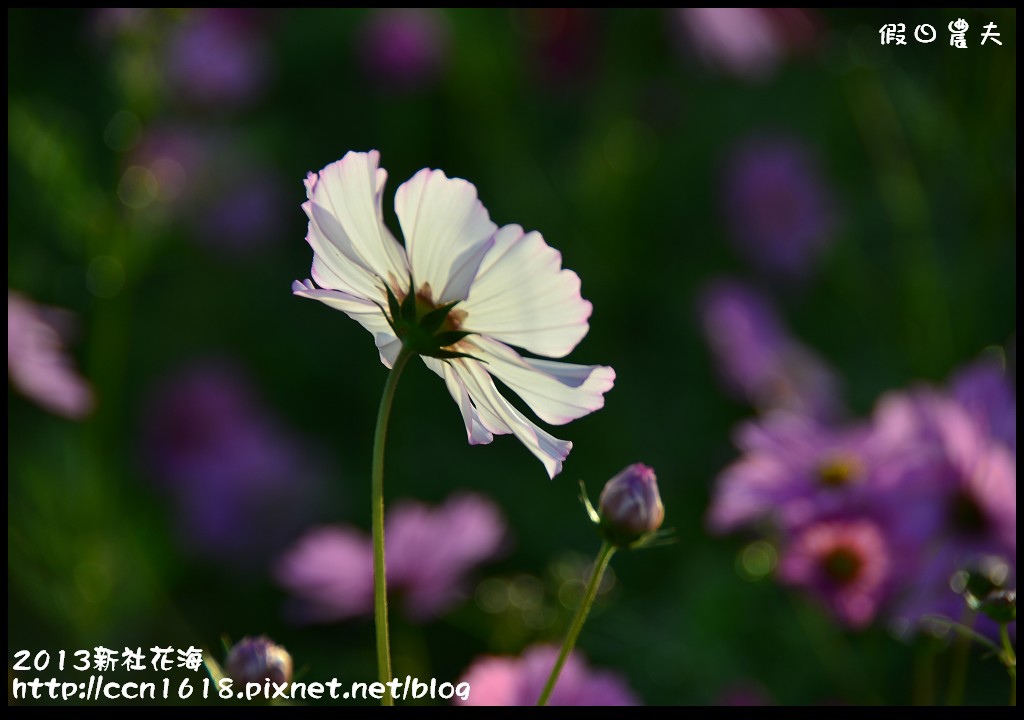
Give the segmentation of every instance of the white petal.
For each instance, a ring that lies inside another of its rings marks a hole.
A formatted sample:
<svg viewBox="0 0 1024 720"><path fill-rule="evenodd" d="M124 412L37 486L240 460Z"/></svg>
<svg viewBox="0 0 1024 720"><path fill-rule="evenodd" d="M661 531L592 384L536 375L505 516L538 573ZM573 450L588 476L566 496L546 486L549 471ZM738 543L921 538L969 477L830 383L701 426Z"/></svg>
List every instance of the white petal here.
<svg viewBox="0 0 1024 720"><path fill-rule="evenodd" d="M403 231L417 289L426 283L430 285L433 300L439 304L465 299L482 259L490 248L492 237L497 228L478 199L476 189L471 183L459 178L448 178L443 171L424 169L400 186L396 194L395 208Z"/></svg>
<svg viewBox="0 0 1024 720"><path fill-rule="evenodd" d="M450 361L450 366L463 381L482 422L493 434L512 433L543 463L550 477L554 478L562 470L562 462L568 455L572 447L572 442L557 439L540 428L524 416L498 392L493 381L480 362L470 359L461 358Z"/></svg>
<svg viewBox="0 0 1024 720"><path fill-rule="evenodd" d="M448 363L432 358L424 356L422 358L427 367L444 379L449 392L458 405L466 426L468 440L472 445L487 444L493 441L493 435L484 425L477 410L472 403L464 382Z"/></svg>
<svg viewBox="0 0 1024 720"><path fill-rule="evenodd" d="M408 261L404 250L383 223L381 197L387 176L387 172L379 167L379 152L366 153L349 152L340 160L327 166L318 175L312 174L306 180L308 202L302 205L310 219L307 240L314 249L313 276L321 285L371 299L385 297L381 279L400 289L405 289L408 275Z"/></svg>
<svg viewBox="0 0 1024 720"><path fill-rule="evenodd" d="M546 244L542 236L535 232L525 234L517 224L501 227L495 237L495 245L484 258L471 287L468 299L459 307L468 314L462 329L492 336L501 341L547 357L565 357L588 332L592 305L580 295L580 281L575 272L561 268L561 254Z"/></svg>
<svg viewBox="0 0 1024 720"><path fill-rule="evenodd" d="M541 419L550 424L562 425L604 407L604 394L614 385L615 371L609 366L588 366L522 357L511 348L493 339L481 336L472 336L465 341L479 348L479 353L469 352L485 361L488 372L499 379L520 396Z"/></svg>
<svg viewBox="0 0 1024 720"><path fill-rule="evenodd" d="M303 282L295 281L292 286L292 290L295 295L321 301L332 308L340 310L359 323L373 335L383 364L391 368L401 348L401 341L395 336L380 307L371 301L338 290L317 288L309 279Z"/></svg>

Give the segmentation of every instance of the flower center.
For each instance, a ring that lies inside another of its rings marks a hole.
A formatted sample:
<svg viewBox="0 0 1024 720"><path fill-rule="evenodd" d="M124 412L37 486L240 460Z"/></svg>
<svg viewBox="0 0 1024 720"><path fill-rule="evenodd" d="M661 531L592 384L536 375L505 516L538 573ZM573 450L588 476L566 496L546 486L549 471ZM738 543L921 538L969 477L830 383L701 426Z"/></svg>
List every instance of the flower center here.
<svg viewBox="0 0 1024 720"><path fill-rule="evenodd" d="M424 283L417 291L415 296L417 317L421 317L441 306L432 298L432 290L429 283ZM453 307L446 316L438 331L443 332L459 330L467 315L465 311ZM405 297L399 297L400 301Z"/></svg>
<svg viewBox="0 0 1024 720"><path fill-rule="evenodd" d="M817 478L821 486L829 488L840 488L858 481L863 469L861 462L855 457L851 455L838 455L822 462L817 468Z"/></svg>
<svg viewBox="0 0 1024 720"><path fill-rule="evenodd" d="M839 547L830 551L822 558L821 565L827 577L839 584L847 584L853 581L859 575L863 565L863 558L850 547Z"/></svg>
<svg viewBox="0 0 1024 720"><path fill-rule="evenodd" d="M988 528L988 519L975 498L965 490L959 490L954 496L949 507L949 521L956 532L968 536L977 536L983 534Z"/></svg>

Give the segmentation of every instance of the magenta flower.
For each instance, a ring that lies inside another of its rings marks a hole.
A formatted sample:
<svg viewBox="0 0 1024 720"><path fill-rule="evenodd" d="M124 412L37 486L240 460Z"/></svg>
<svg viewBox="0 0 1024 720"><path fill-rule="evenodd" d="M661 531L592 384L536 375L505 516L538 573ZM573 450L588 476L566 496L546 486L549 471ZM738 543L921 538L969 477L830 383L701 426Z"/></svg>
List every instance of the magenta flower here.
<svg viewBox="0 0 1024 720"><path fill-rule="evenodd" d="M70 324L70 313L64 310L37 305L18 293L8 289L8 366L10 382L23 394L50 412L73 419L82 419L94 409L94 397L90 385L75 369L73 361L66 352L62 338Z"/></svg>
<svg viewBox="0 0 1024 720"><path fill-rule="evenodd" d="M734 396L763 411L781 408L820 418L832 418L840 413L839 382L834 373L813 351L792 338L769 301L752 287L734 279L720 279L703 288L698 300L698 309L705 336L716 364L716 369L726 389Z"/></svg>
<svg viewBox="0 0 1024 720"><path fill-rule="evenodd" d="M164 381L150 401L143 422L143 439L147 466L174 503L184 545L208 557L245 567L255 567L269 554L278 551L308 520L320 476L310 459L308 450L285 430L263 404L238 367L222 362L203 362L183 370Z"/></svg>
<svg viewBox="0 0 1024 720"><path fill-rule="evenodd" d="M986 356L975 361L956 372L949 382L951 394L969 412L980 431L1005 444L1015 453L1016 447L1016 401L1015 392L1003 362L995 356Z"/></svg>
<svg viewBox="0 0 1024 720"><path fill-rule="evenodd" d="M198 105L215 107L244 105L256 98L263 91L270 73L270 55L253 11L235 8L193 10L176 28L168 43L165 68L169 83L178 96Z"/></svg>
<svg viewBox="0 0 1024 720"><path fill-rule="evenodd" d="M605 393L614 385L614 371L608 366L586 366L521 356L511 345L553 359L569 354L588 332L592 305L581 297L579 276L561 266L561 256L536 232L525 233L519 225L496 226L470 183L436 170L423 169L396 190L395 209L407 242L401 245L383 223L382 198L387 172L379 167L379 152L364 153L351 152L306 180L308 201L302 205L309 219L307 241L314 251L311 280L293 283L293 292L344 312L373 334L383 364L391 368L403 347L396 310L389 310L392 298L402 302L412 293L417 312L425 313L456 305L445 315L443 336L456 337L432 356L420 355L427 366L443 380L461 412L470 444L489 444L497 434L514 434L544 465L551 478L558 474L573 444L548 434L509 403L493 383L496 377L517 394L543 421L560 426L603 407Z"/></svg>
<svg viewBox="0 0 1024 720"><path fill-rule="evenodd" d="M899 505L931 478L933 456L929 449L903 443L903 438L888 427L863 424L834 429L794 413L778 412L758 422L744 423L736 432L736 444L745 454L725 469L717 479L707 523L714 532L727 532L760 520L770 520L782 527L791 527L809 522L813 518L837 512L869 512L876 507ZM911 504L902 509L904 519L925 513Z"/></svg>
<svg viewBox="0 0 1024 720"><path fill-rule="evenodd" d="M771 76L782 59L789 54L812 48L817 43L819 32L817 20L805 10L794 8L684 8L675 10L683 44L691 44L699 57L709 66L749 80L764 80Z"/></svg>
<svg viewBox="0 0 1024 720"><path fill-rule="evenodd" d="M795 138L761 138L748 141L736 148L727 164L721 206L738 252L766 274L787 279L804 279L817 266L834 239L835 213L831 194L809 148Z"/></svg>
<svg viewBox="0 0 1024 720"><path fill-rule="evenodd" d="M558 655L558 648L536 644L526 649L520 657L498 656L484 656L477 659L464 673L460 681L470 683L471 691L468 701L458 700L459 704L481 706L532 706L536 704ZM577 650L566 661L548 704L563 706L634 706L642 704L622 678L611 672L591 669Z"/></svg>
<svg viewBox="0 0 1024 720"><path fill-rule="evenodd" d="M463 579L473 568L496 555L501 548L506 532L505 522L494 504L476 494L460 494L435 509L410 501L396 503L387 516L385 532L388 590L401 597L406 614L414 620L424 621L442 614L464 597ZM276 562L274 573L278 581L297 597L292 609L293 618L302 622L330 622L373 613L372 548L370 538L358 530L346 527L325 526L311 530Z"/></svg>
<svg viewBox="0 0 1024 720"><path fill-rule="evenodd" d="M450 41L450 31L445 17L437 10L424 8L372 9L360 30L358 45L360 60L367 73L374 77L376 83L388 89L403 92L423 89L437 80L446 63Z"/></svg>
<svg viewBox="0 0 1024 720"><path fill-rule="evenodd" d="M820 598L843 623L855 628L863 627L873 620L892 585L893 567L892 551L881 527L869 519L817 521L798 532L783 553L779 565L779 577L783 582L805 588Z"/></svg>

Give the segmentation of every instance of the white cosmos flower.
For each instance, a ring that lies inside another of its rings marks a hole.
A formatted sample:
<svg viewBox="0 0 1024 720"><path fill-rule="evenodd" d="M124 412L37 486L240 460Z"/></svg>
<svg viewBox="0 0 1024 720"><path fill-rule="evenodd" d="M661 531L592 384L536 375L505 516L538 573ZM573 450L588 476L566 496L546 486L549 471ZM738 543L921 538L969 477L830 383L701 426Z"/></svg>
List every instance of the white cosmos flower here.
<svg viewBox="0 0 1024 720"><path fill-rule="evenodd" d="M387 174L379 165L379 151L351 152L305 180L308 201L302 205L309 219L307 240L314 251L310 280L293 283L294 294L320 301L349 315L373 334L382 362L391 368L403 346L383 310L389 307L388 289L401 302L414 287L418 306L424 310L458 301L443 329L472 333L444 350L474 357L421 358L430 369L443 378L464 419L470 444L489 444L497 434L514 434L543 464L552 478L558 473L573 444L548 434L515 408L495 387L495 377L520 396L543 421L559 426L601 408L615 377L612 367L579 365L521 356L510 344L546 357L562 358L586 336L592 305L581 297L579 276L561 266L561 256L536 232L525 233L519 225L496 226L478 199L475 186L463 179L449 178L440 170L423 169L398 188L394 206L406 240L403 248L382 221L382 196Z"/></svg>

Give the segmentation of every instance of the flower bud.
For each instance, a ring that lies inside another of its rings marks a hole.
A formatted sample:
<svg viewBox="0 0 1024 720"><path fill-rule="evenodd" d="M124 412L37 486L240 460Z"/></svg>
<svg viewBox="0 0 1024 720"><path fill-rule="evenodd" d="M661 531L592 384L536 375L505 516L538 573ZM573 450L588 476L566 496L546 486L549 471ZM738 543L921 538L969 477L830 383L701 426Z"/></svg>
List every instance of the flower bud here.
<svg viewBox="0 0 1024 720"><path fill-rule="evenodd" d="M640 462L629 466L607 482L600 496L598 512L602 531L608 541L617 546L628 545L657 530L663 522L664 510L653 469Z"/></svg>
<svg viewBox="0 0 1024 720"><path fill-rule="evenodd" d="M1016 595L1015 590L996 590L989 593L979 604L977 609L997 623L1004 624L1015 622L1016 618Z"/></svg>
<svg viewBox="0 0 1024 720"><path fill-rule="evenodd" d="M291 657L288 652L265 636L254 637L246 637L234 645L228 655L226 666L227 673L238 684L251 682L262 683L265 679L278 684L289 682L292 677L293 666Z"/></svg>

